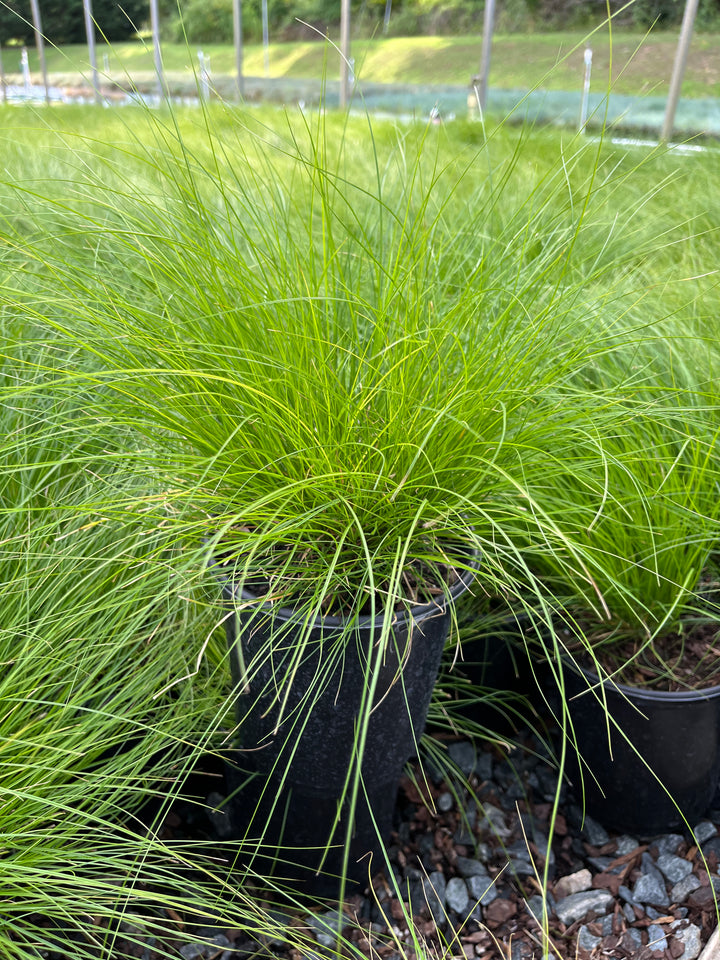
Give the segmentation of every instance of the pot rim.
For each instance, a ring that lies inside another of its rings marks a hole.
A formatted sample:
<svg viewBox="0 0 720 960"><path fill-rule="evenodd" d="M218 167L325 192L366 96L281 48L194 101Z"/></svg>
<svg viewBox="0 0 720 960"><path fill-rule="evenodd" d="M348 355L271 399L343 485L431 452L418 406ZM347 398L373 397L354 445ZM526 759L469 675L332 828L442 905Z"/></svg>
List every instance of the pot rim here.
<svg viewBox="0 0 720 960"><path fill-rule="evenodd" d="M664 691L632 686L610 678L602 679L594 669L582 666L574 661L566 661L574 671L583 675L590 681L592 686L601 684L609 690L619 693L634 700L661 702L671 703L676 702L693 702L716 699L720 697L720 684L694 690ZM579 695L584 695L585 691Z"/></svg>
<svg viewBox="0 0 720 960"><path fill-rule="evenodd" d="M469 589L480 566L479 551L468 548L468 568L461 571L455 583L434 602L407 607L393 611L393 625L401 624L411 619L417 621L444 614L450 603L456 600ZM297 610L289 607L279 607L271 602L261 600L250 591L242 588L239 592L240 600L248 604L253 604L254 608L279 620L305 622L305 618L299 615ZM380 625L384 619L384 613L374 616L366 615L350 620L341 616L329 614L316 619L316 625L331 628L342 629L350 625L355 629L365 629ZM228 600L235 600L238 595L238 588L229 579L224 582L223 593Z"/></svg>

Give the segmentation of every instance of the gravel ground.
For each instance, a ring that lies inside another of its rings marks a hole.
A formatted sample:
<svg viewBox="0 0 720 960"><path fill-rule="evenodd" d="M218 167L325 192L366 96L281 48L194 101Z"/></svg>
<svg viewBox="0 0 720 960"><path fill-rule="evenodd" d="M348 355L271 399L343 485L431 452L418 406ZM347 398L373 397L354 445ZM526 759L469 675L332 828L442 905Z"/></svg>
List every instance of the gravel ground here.
<svg viewBox="0 0 720 960"><path fill-rule="evenodd" d="M419 789L415 780L404 779L397 804L396 831L388 851L395 878L377 874L372 890L348 899L339 916L337 903L314 911L278 913L278 920L305 933L312 947L301 952L286 949L280 941L254 941L239 930L196 928L197 942L183 942L164 939L165 949L186 960L228 960L236 956L320 960L334 956L335 932L340 922L361 953L386 960L445 954L458 960L482 957L510 960L629 958L640 960L692 960L699 956L717 924L713 891L720 893L720 809L711 810L690 834L672 833L641 842L635 837L612 834L588 818L581 826L581 810L565 788L547 863L548 895L544 901L540 879L545 868L555 777L550 766L537 755L538 745L527 735L527 751L514 750L511 761L500 749L460 741L447 744L449 755L468 780L472 793L438 777ZM167 837L223 836L222 815L207 815L180 801L164 823ZM117 957L159 958L156 944L118 948ZM208 781L210 806L220 804L217 777ZM398 889L413 912L412 930L408 928ZM61 954L48 954L49 960L70 960ZM551 939L543 941L543 924Z"/></svg>

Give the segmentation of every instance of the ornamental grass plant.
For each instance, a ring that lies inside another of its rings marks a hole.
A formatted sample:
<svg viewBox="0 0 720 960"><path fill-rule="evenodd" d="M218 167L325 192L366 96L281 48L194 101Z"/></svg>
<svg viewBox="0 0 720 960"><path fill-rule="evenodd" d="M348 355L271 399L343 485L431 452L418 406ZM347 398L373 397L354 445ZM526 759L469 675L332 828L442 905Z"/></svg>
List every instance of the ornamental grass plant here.
<svg viewBox="0 0 720 960"><path fill-rule="evenodd" d="M155 940L180 946L185 938L182 916L241 926L262 924L262 908L229 887L209 844L187 845L158 835L161 820L202 750L212 749L211 732L220 721L217 695L209 696L199 675L192 686L184 679L193 672L187 640L207 625L183 596L181 567L170 563L174 545L165 537L144 479L139 484L127 443L114 444L123 431L86 413L87 396L64 389L52 346L32 338L29 326L10 310L2 321L7 355L0 371L0 580L2 584L0 769L2 850L0 876L4 893L0 953L11 960L42 956L115 957L124 949L141 951Z"/></svg>
<svg viewBox="0 0 720 960"><path fill-rule="evenodd" d="M535 570L567 621L571 635L581 638L575 647L603 675L633 685L649 685L659 689L695 689L718 682L715 636L710 633L700 641L692 636L701 620L718 620L717 586L710 562L720 534L718 435L714 417L715 404L704 411L694 406L682 408L682 394L650 414L643 414L625 424L621 433L588 441L559 484L535 492L538 500L550 514L562 515L567 534L582 547L587 576L569 579L548 552Z"/></svg>
<svg viewBox="0 0 720 960"><path fill-rule="evenodd" d="M660 401L657 409L625 424L622 433L578 445L578 457L562 483L536 495L550 513L561 512L568 535L581 547L587 578L570 582L548 552L534 572L550 598L542 619L546 637L552 637L556 650L545 666L562 695L553 705L563 737L559 751L568 750L568 770L576 795L593 818L620 832L646 839L677 828L692 829L711 809L720 774L716 732L720 708L720 674L718 654L720 615L717 574L712 561L720 530L717 404L705 406L701 391L689 396L684 390Z"/></svg>
<svg viewBox="0 0 720 960"><path fill-rule="evenodd" d="M461 151L449 128L293 111L252 113L209 106L196 112L130 109L95 131L75 128L82 111L41 117L49 175L16 154L3 185L3 257L11 335L5 361L25 381L35 378L70 406L43 420L41 436L92 445L68 456L74 478L78 458L90 487L56 520L43 506L35 554L46 564L48 527L77 528L90 544L71 556L103 581L98 555L120 565L106 606L136 656L135 636L156 670L137 682L151 696L129 698L153 744L171 733L180 757L189 742L225 747L239 736L254 702L241 697L277 650L272 641L231 680L221 626L248 601L241 589L293 613L304 626L263 689L285 720L296 670L309 652L311 624L334 615L344 626L323 652L323 669L302 702L309 711L355 644L353 625L365 615L379 620L345 793L355 805L363 791L361 763L375 680L393 643L390 621L409 606L447 594L454 574L478 560L473 593L552 614L555 605L537 581L540 569L602 610L595 585L602 572L629 609L635 582L624 588L609 551L586 538L585 529L605 503L642 516L653 498L651 479L636 478L638 423L651 434L671 417L660 409L653 382L651 251L661 261L683 245L669 229L658 241L645 192L634 192L646 162L555 133L458 126ZM711 463L709 435L696 442L682 425L652 442L666 461L670 515L693 512L698 504L675 505L674 479ZM42 608L88 610L83 579L71 563L68 584ZM119 701L100 740L97 756L124 739L128 712ZM116 754L118 797L134 793L133 749ZM234 844L239 863L264 842L253 830ZM234 608L220 606L220 575L236 585ZM608 465L625 485L615 492L596 465ZM6 474L18 484L17 452L11 447ZM573 513L560 508L565 485L575 493ZM49 508L65 501L62 485L52 487ZM306 717L297 709L290 718L299 737ZM136 798L157 789L149 772ZM686 318L677 300L674 332ZM463 640L455 623L448 646ZM152 708L166 704L168 724ZM254 911L240 896L246 923ZM70 536L52 549L71 551ZM167 758L158 747L159 777ZM76 435L69 409L79 410Z"/></svg>
<svg viewBox="0 0 720 960"><path fill-rule="evenodd" d="M562 446L568 422L583 415L614 416L612 405L596 393L566 388L605 345L607 328L596 341L586 318L609 303L599 284L616 264L598 196L614 176L611 164L601 166L595 148L578 144L558 154L552 167L528 178L522 136L500 164L493 164L493 143L457 159L444 154L442 133L430 128L389 132L323 115L275 118L271 126L242 115L208 112L188 137L177 116L141 117L148 137L105 159L84 139L63 134L71 177L61 198L44 197L32 183L15 192L52 233L51 243L33 243L30 258L52 293L37 318L94 371L98 410L147 439L146 454L178 503L191 503L196 512L194 539L202 532L221 541L225 560L241 559L248 576L269 579L265 565L282 569L281 600L348 614L403 597L402 559L442 564L460 541L486 545L485 576L494 575L495 558L514 551L496 536L496 510L505 530L522 514L523 474Z"/></svg>

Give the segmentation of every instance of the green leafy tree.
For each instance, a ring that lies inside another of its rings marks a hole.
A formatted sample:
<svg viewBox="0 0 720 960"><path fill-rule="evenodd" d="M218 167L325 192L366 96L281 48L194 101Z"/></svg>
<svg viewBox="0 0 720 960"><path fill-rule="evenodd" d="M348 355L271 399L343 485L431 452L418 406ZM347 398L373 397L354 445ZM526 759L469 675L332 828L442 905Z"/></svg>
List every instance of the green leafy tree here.
<svg viewBox="0 0 720 960"><path fill-rule="evenodd" d="M210 43L214 42L227 43L233 41L233 13L231 0L188 0L182 7L182 18L177 21L174 40L181 42L186 38L191 43ZM244 34L248 34L247 12L243 3L243 20Z"/></svg>
<svg viewBox="0 0 720 960"><path fill-rule="evenodd" d="M637 0L633 8L633 19L636 25L647 28L656 24L662 26L669 26L677 22L681 19L684 6L679 0Z"/></svg>
<svg viewBox="0 0 720 960"><path fill-rule="evenodd" d="M92 9L98 32L111 41L127 40L148 20L149 12L147 0L93 0ZM84 43L86 38L83 5L82 0L40 0L40 12L44 36L53 44ZM27 44L33 42L33 26L29 0L6 0L0 7L0 41L4 45L11 41Z"/></svg>
<svg viewBox="0 0 720 960"><path fill-rule="evenodd" d="M186 40L190 43L231 43L233 39L233 19L232 0L184 0L179 4L181 14L176 17L171 33L174 40L180 42ZM315 5L323 0L305 0L291 8L287 0L268 0L269 27L274 39L284 35L297 16L304 20L313 20ZM262 37L261 0L242 0L243 35L246 40L257 41ZM339 0L326 0L329 14L325 24L333 24L339 19Z"/></svg>

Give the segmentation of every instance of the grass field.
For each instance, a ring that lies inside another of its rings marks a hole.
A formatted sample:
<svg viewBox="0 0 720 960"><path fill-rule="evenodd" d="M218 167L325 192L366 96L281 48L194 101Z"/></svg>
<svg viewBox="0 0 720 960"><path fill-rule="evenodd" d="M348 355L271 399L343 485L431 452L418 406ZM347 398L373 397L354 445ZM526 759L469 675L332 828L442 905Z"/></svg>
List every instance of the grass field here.
<svg viewBox="0 0 720 960"><path fill-rule="evenodd" d="M479 67L481 36L437 37L356 40L351 47L358 75L364 82L467 85ZM489 85L506 89L529 89L540 87L557 90L577 90L582 86L585 33L495 36ZM658 32L648 35L615 32L611 42L606 29L600 28L589 41L593 50L593 90L605 89L611 83L615 92L629 95L666 94L677 42L676 34ZM331 78L337 73L337 53L323 42L271 43L269 50L270 77L321 78L325 69ZM683 96L695 98L720 96L720 60L717 55L718 36L699 33L694 37L683 88ZM152 49L138 42L98 50L98 67L102 70L107 56L107 71L114 80L133 78L140 83L151 82L154 75ZM87 55L85 47L70 47L48 51L49 74L66 82L78 82L78 73L88 72ZM196 51L168 43L162 48L167 76L176 81L189 76ZM230 45L207 45L203 52L209 57L212 76L217 79L234 72L234 53ZM245 73L249 76L264 76L264 58L261 46L251 45L244 50ZM19 69L19 52L5 51L5 68L9 74ZM37 71L37 59L31 54L31 68Z"/></svg>

